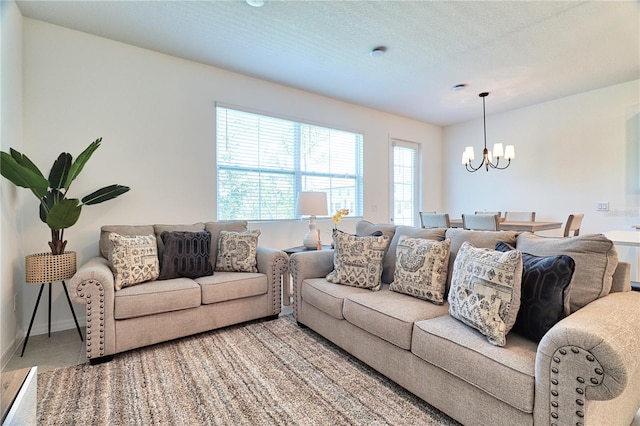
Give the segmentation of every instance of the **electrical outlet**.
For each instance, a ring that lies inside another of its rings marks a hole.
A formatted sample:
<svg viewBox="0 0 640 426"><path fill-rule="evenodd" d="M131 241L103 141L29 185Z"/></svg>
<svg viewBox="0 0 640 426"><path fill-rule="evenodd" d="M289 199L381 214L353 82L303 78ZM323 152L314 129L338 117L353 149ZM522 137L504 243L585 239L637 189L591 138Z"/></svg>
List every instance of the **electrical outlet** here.
<svg viewBox="0 0 640 426"><path fill-rule="evenodd" d="M599 202L598 201L596 210L599 211L609 211L609 202Z"/></svg>

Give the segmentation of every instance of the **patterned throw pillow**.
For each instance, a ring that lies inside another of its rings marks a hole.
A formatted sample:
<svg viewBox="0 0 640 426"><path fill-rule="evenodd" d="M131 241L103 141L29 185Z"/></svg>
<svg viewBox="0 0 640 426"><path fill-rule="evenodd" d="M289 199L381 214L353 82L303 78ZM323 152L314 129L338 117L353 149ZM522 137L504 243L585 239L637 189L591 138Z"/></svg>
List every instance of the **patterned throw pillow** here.
<svg viewBox="0 0 640 426"><path fill-rule="evenodd" d="M113 249L109 254L110 265L114 273L115 283L115 290L120 290L123 288L147 281L154 280L159 276L159 265L157 251L157 243L154 235L123 236L116 233L111 233L108 238L113 244Z"/></svg>
<svg viewBox="0 0 640 426"><path fill-rule="evenodd" d="M258 272L256 255L257 253L258 237L262 233L258 230L239 232L221 230L218 242L218 251L215 271L240 272Z"/></svg>
<svg viewBox="0 0 640 426"><path fill-rule="evenodd" d="M440 305L444 303L448 267L449 255L451 240L439 241L408 237L403 235L399 238L396 248L396 263L393 281L390 286L390 290L402 293Z"/></svg>
<svg viewBox="0 0 640 426"><path fill-rule="evenodd" d="M565 317L565 306L568 302L570 290L570 284L575 268L575 261L567 255L559 255L543 257L536 256L523 252L523 273L521 289L521 303L515 324L512 330L538 343L546 333L559 321ZM506 252L514 248L500 241L496 246L496 250Z"/></svg>
<svg viewBox="0 0 640 426"><path fill-rule="evenodd" d="M326 276L327 281L338 284L370 289L375 291L381 289L381 278L385 251L390 241L389 236L367 236L361 237L349 234L336 230L333 235L335 245L334 256L334 270Z"/></svg>
<svg viewBox="0 0 640 426"><path fill-rule="evenodd" d="M164 250L159 279L162 280L181 277L196 278L213 274L213 269L210 256L211 235L208 231L192 232L186 232L178 231L170 232L166 231L161 233L161 238L164 244Z"/></svg>
<svg viewBox="0 0 640 426"><path fill-rule="evenodd" d="M478 330L488 338L489 342L497 346L504 346L506 342L506 336L515 323L520 303L520 292L522 276L522 253L518 250L513 250L506 252L500 252L490 249L476 248L464 241L455 259L450 292L448 298L450 305L450 314L464 323Z"/></svg>

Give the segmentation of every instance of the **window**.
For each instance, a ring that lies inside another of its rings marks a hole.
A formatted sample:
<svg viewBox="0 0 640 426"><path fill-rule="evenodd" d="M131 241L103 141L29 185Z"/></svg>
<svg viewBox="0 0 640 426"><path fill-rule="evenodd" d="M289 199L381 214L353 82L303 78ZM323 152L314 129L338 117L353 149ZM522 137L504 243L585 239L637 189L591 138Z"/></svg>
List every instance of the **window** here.
<svg viewBox="0 0 640 426"><path fill-rule="evenodd" d="M419 201L419 165L418 161L419 155L419 145L415 143L396 140L392 140L392 169L391 199L393 200L391 216L392 220L395 225L405 225L416 226Z"/></svg>
<svg viewBox="0 0 640 426"><path fill-rule="evenodd" d="M298 191L327 191L329 215L342 208L348 208L353 216L361 216L363 211L362 134L355 133L246 112L218 106L216 110L217 140L216 144L217 176L217 220L272 220L296 218L295 204Z"/></svg>

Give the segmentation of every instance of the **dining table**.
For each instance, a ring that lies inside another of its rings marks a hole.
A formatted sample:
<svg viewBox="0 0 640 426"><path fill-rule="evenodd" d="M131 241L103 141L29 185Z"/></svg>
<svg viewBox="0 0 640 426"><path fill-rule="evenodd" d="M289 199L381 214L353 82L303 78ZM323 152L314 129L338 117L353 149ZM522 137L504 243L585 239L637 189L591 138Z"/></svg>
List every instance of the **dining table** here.
<svg viewBox="0 0 640 426"><path fill-rule="evenodd" d="M534 232L561 229L563 222L541 221L502 221L500 224L500 229L510 231L523 231ZM463 228L462 218L458 219L450 219L450 227Z"/></svg>

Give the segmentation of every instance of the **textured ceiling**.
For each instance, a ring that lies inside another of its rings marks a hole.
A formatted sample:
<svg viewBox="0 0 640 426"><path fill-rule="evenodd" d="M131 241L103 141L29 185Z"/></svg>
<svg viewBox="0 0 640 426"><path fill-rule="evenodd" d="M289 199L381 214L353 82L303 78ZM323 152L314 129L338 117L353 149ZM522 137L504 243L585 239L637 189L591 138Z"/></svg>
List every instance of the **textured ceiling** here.
<svg viewBox="0 0 640 426"><path fill-rule="evenodd" d="M24 16L183 58L211 65L439 125L447 125L482 116L480 93L488 90L487 114L534 104L565 96L640 78L640 14L638 1L569 2L565 1L266 1L262 8L253 8L241 0L221 1L17 1ZM387 54L377 58L369 56L369 51L380 44L387 47ZM461 83L468 84L464 90L452 91L452 86Z"/></svg>

